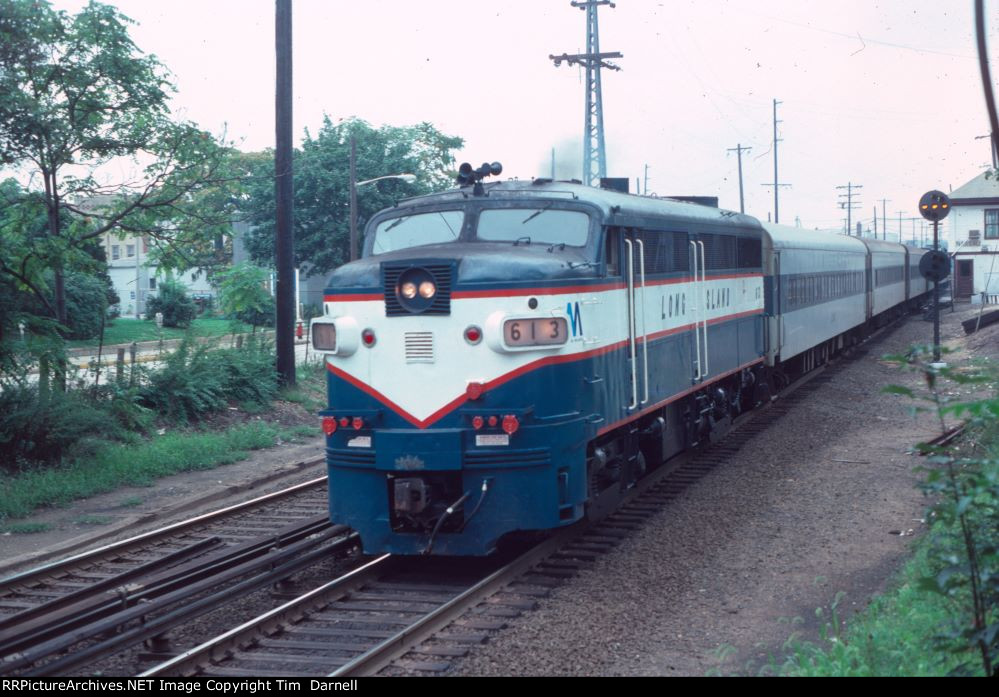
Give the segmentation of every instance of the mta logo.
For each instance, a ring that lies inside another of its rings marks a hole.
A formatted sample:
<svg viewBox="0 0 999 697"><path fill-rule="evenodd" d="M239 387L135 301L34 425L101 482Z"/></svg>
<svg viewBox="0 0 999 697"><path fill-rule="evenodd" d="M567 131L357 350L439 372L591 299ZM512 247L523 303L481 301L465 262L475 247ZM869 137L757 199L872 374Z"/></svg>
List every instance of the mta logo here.
<svg viewBox="0 0 999 697"><path fill-rule="evenodd" d="M566 313L569 316L573 338L579 336L583 336L583 329L579 303L578 301L574 303L571 302L567 304Z"/></svg>

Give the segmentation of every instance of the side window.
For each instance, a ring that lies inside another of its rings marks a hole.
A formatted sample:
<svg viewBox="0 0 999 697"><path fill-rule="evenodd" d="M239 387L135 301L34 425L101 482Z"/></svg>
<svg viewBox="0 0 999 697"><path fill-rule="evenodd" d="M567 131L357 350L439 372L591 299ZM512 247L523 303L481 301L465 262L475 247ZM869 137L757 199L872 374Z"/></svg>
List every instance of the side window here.
<svg viewBox="0 0 999 697"><path fill-rule="evenodd" d="M612 276L616 276L621 274L620 258L620 230L617 228L607 228L605 233L604 252L604 258L606 263L607 275Z"/></svg>

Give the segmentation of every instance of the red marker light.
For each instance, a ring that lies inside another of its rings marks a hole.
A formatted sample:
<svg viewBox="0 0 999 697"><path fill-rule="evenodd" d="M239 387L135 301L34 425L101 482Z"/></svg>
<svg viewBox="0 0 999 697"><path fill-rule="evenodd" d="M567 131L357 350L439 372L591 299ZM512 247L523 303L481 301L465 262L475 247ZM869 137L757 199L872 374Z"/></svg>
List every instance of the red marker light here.
<svg viewBox="0 0 999 697"><path fill-rule="evenodd" d="M352 421L352 425L354 430L359 430L363 427L364 423L362 417L354 417Z"/></svg>
<svg viewBox="0 0 999 697"><path fill-rule="evenodd" d="M342 417L339 422L340 426L341 427L345 428L349 426L350 424L350 420L346 417Z"/></svg>
<svg viewBox="0 0 999 697"><path fill-rule="evenodd" d="M321 422L322 430L326 436L330 436L336 431L337 427L337 423L335 418L331 417L324 417Z"/></svg>
<svg viewBox="0 0 999 697"><path fill-rule="evenodd" d="M374 346L376 342L376 337L374 331L369 328L362 331L362 340L365 345L370 348Z"/></svg>
<svg viewBox="0 0 999 697"><path fill-rule="evenodd" d="M519 429L519 421L515 415L507 415L503 417L502 427L503 431L510 435L514 434Z"/></svg>
<svg viewBox="0 0 999 697"><path fill-rule="evenodd" d="M475 430L480 430L484 424L484 420L482 416L475 416L472 420L472 425Z"/></svg>
<svg viewBox="0 0 999 697"><path fill-rule="evenodd" d="M478 327L473 325L466 328L464 335L465 340L470 344L474 345L479 343L482 338L482 330Z"/></svg>
<svg viewBox="0 0 999 697"><path fill-rule="evenodd" d="M492 416L488 417L488 425L491 427L496 427L498 423L498 418L495 416Z"/></svg>
<svg viewBox="0 0 999 697"><path fill-rule="evenodd" d="M480 382L469 382L466 387L466 395L468 399L474 401L479 399L482 395L484 391L484 385Z"/></svg>

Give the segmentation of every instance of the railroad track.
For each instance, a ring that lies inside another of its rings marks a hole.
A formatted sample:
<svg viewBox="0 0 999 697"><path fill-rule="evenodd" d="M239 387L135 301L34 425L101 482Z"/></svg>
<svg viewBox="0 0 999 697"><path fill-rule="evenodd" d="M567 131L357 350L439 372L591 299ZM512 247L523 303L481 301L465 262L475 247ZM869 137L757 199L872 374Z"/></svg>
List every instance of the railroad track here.
<svg viewBox="0 0 999 697"><path fill-rule="evenodd" d="M170 630L233 597L268 587L356 543L344 528L331 526L323 516L305 517L270 534L202 558L206 548L217 545L211 534L185 532L187 542L149 562L130 557L132 568L114 577L86 571L95 558L110 564L123 557L128 544L150 545L151 536L141 536L70 560L14 577L0 584L0 602L47 593L29 593L33 584L71 580L96 589L48 601L45 608L0 618L0 674L49 675L84 667L111 653L145 640L152 648L144 658L169 658L145 672L144 677L169 675L266 676L352 676L376 674L392 664L391 672L440 672L522 612L534 608L539 599L614 548L671 501L794 407L795 403L818 386L830 381L844 361L837 361L798 380L769 405L738 418L722 441L687 453L648 475L630 492L621 506L601 521L576 524L517 554L477 561L381 557L177 656L166 640ZM275 512L249 511L264 498L246 504L242 532L263 526L274 529ZM326 509L321 490L311 504ZM864 356L871 348L868 342L853 353ZM322 480L314 480L302 488L321 486ZM197 518L183 525L194 530ZM172 545L178 545L176 525Z"/></svg>
<svg viewBox="0 0 999 697"><path fill-rule="evenodd" d="M833 377L838 364L808 374L784 391L778 400L738 419L722 441L677 458L642 480L615 511L599 522L576 524L525 550L501 559L474 560L382 556L353 571L143 673L142 677L199 675L225 677L309 676L353 677L377 674L381 671L441 673L516 616L535 607L540 599L614 548L677 497L793 408L796 402Z"/></svg>
<svg viewBox="0 0 999 697"><path fill-rule="evenodd" d="M58 674L76 670L102 658L145 642L161 657L172 650L165 638L170 630L229 601L280 582L318 562L356 546L356 539L344 526L332 526L326 516L325 477L311 481L12 576L0 582L0 675Z"/></svg>

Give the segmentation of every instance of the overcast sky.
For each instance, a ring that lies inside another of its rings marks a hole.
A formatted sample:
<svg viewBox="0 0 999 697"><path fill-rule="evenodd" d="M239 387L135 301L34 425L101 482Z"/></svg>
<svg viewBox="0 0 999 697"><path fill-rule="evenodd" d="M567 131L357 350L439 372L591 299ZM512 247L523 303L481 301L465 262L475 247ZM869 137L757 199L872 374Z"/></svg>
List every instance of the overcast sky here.
<svg viewBox="0 0 999 697"><path fill-rule="evenodd" d="M779 180L793 185L780 191L780 222L820 228L843 226L837 186L860 183L857 216L868 224L885 197L890 231L897 231L899 215L914 217L919 196L929 188L956 189L989 165L988 123L975 50L972 0L838 0L834 3L793 0L617 0L617 8L600 8L601 51L621 51L620 72L603 72L604 108L609 175L637 179L649 165L649 191L662 195L718 195L722 208L739 208L736 144L753 148L743 156L747 212L765 220L773 209L773 173L773 98L779 99ZM411 125L425 120L467 141L458 161L502 161L505 177L549 176L552 147L556 148L558 178L581 176L584 87L578 67L554 67L548 55L585 50L585 14L564 0L432 0L294 0L294 117L296 138L318 127L325 112L335 120L355 115L376 124ZM274 0L114 0L123 13L139 22L132 33L139 48L155 55L174 73L174 112L218 133L223 129L246 151L274 146ZM986 2L992 47L999 22L999 3ZM76 12L83 0L57 0L55 7Z"/></svg>

